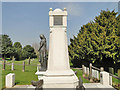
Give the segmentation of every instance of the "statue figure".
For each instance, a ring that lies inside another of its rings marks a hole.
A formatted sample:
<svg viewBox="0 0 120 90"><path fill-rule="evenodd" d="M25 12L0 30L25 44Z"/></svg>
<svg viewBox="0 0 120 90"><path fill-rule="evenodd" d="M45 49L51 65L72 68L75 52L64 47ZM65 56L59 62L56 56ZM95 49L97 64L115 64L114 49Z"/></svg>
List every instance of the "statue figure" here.
<svg viewBox="0 0 120 90"><path fill-rule="evenodd" d="M38 51L39 51L39 61L41 65L41 69L39 70L44 71L47 69L47 54L46 43L46 39L44 35L42 33L40 36L41 41L40 42L40 47Z"/></svg>

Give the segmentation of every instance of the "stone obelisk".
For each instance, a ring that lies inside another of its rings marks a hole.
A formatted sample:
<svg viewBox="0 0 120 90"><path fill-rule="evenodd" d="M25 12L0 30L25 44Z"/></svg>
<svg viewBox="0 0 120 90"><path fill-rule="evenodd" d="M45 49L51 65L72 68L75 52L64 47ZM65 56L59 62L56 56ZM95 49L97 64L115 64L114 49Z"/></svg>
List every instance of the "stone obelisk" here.
<svg viewBox="0 0 120 90"><path fill-rule="evenodd" d="M60 9L55 9L53 12L52 8L50 8L49 15L50 34L49 48L48 63L47 70L43 77L44 85L43 83L43 88L76 88L78 85L78 79L74 72L70 69L69 60L68 50L67 37L67 32L66 34L67 28L67 11L65 7L63 11Z"/></svg>

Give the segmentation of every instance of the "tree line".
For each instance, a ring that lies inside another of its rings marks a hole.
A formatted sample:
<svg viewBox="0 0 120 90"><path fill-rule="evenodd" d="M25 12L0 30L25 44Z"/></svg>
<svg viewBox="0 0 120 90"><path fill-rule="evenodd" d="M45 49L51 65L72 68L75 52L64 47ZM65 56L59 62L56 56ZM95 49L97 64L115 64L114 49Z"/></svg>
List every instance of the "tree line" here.
<svg viewBox="0 0 120 90"><path fill-rule="evenodd" d="M69 49L70 60L72 63L74 67L80 67L83 63L85 64L92 63L98 66L111 67L116 66L120 60L120 15L118 15L118 13L113 10L114 11L105 10L101 10L100 15L96 16L94 20L92 21L91 21L85 25L83 25L79 31L78 35L73 38L70 39L70 44L68 49Z"/></svg>
<svg viewBox="0 0 120 90"><path fill-rule="evenodd" d="M31 58L36 58L37 57L35 51L33 47L30 46L32 45L27 45L22 48L22 46L20 42L15 42L14 45L11 39L8 35L4 34L5 35L0 35L1 39L0 37L0 43L1 49L0 47L1 51L0 49L2 55L0 56L5 59L8 58L12 59L13 57L14 56L16 60L22 60L30 57Z"/></svg>

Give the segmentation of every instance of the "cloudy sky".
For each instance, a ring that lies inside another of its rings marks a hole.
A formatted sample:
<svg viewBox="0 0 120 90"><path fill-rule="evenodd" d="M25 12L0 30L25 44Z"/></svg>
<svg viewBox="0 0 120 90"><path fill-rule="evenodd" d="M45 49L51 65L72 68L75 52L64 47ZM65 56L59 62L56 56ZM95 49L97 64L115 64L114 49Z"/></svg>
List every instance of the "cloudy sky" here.
<svg viewBox="0 0 120 90"><path fill-rule="evenodd" d="M34 43L39 43L40 41L39 36L40 34L44 34L47 39L47 45L49 45L49 17L48 12L49 14L49 8L53 8L53 11L56 7L57 8L63 9L64 7L67 8L68 14L68 26L67 28L68 44L71 37L72 39L74 34L76 36L80 29L82 25L86 24L91 21L94 20L95 16L98 16L101 10L105 10L109 9L111 11L115 9L116 13L118 10L118 3L116 2L60 2L21 2L22 3L14 2L3 2L2 5L2 33L4 34L8 34L12 40L14 42L12 43L19 41L24 46L30 44L28 45L32 45Z"/></svg>

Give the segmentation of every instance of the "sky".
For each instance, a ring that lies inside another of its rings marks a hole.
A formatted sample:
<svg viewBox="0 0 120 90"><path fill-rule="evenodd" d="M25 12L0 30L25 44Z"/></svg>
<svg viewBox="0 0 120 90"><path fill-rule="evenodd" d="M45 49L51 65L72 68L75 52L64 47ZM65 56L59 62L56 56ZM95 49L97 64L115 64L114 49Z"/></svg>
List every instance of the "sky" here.
<svg viewBox="0 0 120 90"><path fill-rule="evenodd" d="M116 12L118 12L118 3L116 2L3 2L2 5L2 34L8 34L14 44L14 42L19 42L23 45L22 46L28 45L32 45L34 43L38 43L39 45L40 40L39 36L40 34L44 34L47 40L47 46L49 46L49 36L50 32L49 27L49 8L53 8L53 10L57 8L59 8L63 10L63 8L67 8L68 16L68 23L67 30L68 44L70 44L70 38L73 38L73 35L77 36L81 27L89 22L94 20L95 16L97 16L100 14L101 10L107 10L107 9L111 11L115 9Z"/></svg>

